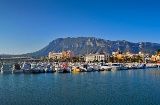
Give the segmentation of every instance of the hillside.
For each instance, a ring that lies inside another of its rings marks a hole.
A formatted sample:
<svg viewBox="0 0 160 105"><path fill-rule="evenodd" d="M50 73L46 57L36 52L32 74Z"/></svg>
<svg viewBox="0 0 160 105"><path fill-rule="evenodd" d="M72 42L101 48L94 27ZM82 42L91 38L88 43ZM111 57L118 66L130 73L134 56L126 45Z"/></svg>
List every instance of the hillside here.
<svg viewBox="0 0 160 105"><path fill-rule="evenodd" d="M148 42L144 42L134 43L123 40L112 41L108 40L101 39L92 37L83 37L73 38L67 37L69 38L60 38L56 39L51 42L45 47L40 50L33 53L30 53L26 55L38 57L43 56L49 55L47 54L52 51L56 52L60 52L69 50L73 51L75 55L91 53L92 52L105 52L109 54L111 54L113 52L117 51L118 47L122 52L126 53L125 52L138 53L140 51L144 52L142 53L155 54L158 48L160 48L160 44Z"/></svg>

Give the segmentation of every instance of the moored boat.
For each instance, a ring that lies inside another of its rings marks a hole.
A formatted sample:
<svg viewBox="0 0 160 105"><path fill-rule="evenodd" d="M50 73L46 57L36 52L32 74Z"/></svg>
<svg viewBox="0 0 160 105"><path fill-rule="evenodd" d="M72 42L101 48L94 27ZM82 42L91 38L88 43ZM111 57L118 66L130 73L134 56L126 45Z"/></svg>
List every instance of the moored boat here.
<svg viewBox="0 0 160 105"><path fill-rule="evenodd" d="M1 72L4 73L12 73L11 65L6 63L7 64L3 64L2 67Z"/></svg>
<svg viewBox="0 0 160 105"><path fill-rule="evenodd" d="M73 68L72 66L72 71L75 72L81 72L81 71L80 67L76 66L74 66Z"/></svg>
<svg viewBox="0 0 160 105"><path fill-rule="evenodd" d="M45 70L46 73L54 73L56 71L54 70L53 70L52 66L48 65L46 69Z"/></svg>
<svg viewBox="0 0 160 105"><path fill-rule="evenodd" d="M31 63L31 71L30 69L31 73L40 73L39 68L38 68L36 63Z"/></svg>
<svg viewBox="0 0 160 105"><path fill-rule="evenodd" d="M18 63L15 63L13 69L13 73L23 73L23 71Z"/></svg>
<svg viewBox="0 0 160 105"><path fill-rule="evenodd" d="M31 73L31 70L30 72L31 68L31 64L29 63L24 62L22 66L23 73Z"/></svg>
<svg viewBox="0 0 160 105"><path fill-rule="evenodd" d="M66 64L62 64L61 68L56 72L61 73L71 73L71 68L67 66L69 65Z"/></svg>
<svg viewBox="0 0 160 105"><path fill-rule="evenodd" d="M120 64L118 63L112 63L111 66L112 69L110 70L120 70Z"/></svg>
<svg viewBox="0 0 160 105"><path fill-rule="evenodd" d="M107 71L111 71L111 69L112 69L110 65L106 64L102 64L104 65L101 65L100 70L104 70L103 71L105 70Z"/></svg>

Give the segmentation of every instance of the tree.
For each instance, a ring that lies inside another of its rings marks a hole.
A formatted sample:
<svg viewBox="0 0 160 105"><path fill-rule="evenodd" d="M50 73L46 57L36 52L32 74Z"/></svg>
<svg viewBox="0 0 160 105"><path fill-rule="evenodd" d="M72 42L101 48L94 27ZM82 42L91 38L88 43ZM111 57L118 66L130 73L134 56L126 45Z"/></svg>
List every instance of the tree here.
<svg viewBox="0 0 160 105"><path fill-rule="evenodd" d="M74 56L76 57L72 57L72 62L78 62L79 60L79 56Z"/></svg>
<svg viewBox="0 0 160 105"><path fill-rule="evenodd" d="M136 61L139 62L143 62L143 58L141 56L137 55L136 57Z"/></svg>
<svg viewBox="0 0 160 105"><path fill-rule="evenodd" d="M157 55L160 55L160 47L157 51Z"/></svg>
<svg viewBox="0 0 160 105"><path fill-rule="evenodd" d="M117 63L118 62L118 58L116 57L114 57L114 62Z"/></svg>
<svg viewBox="0 0 160 105"><path fill-rule="evenodd" d="M115 57L111 56L108 58L108 62L114 62L114 58Z"/></svg>

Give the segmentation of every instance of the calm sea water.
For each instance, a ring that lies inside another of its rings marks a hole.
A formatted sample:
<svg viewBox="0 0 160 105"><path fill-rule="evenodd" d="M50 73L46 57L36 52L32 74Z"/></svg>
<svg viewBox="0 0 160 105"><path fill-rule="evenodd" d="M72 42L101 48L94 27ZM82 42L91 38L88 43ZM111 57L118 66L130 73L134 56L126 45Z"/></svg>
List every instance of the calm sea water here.
<svg viewBox="0 0 160 105"><path fill-rule="evenodd" d="M155 75L154 71L159 73L160 69L155 68L153 69L126 70L120 71L113 71L115 72L110 71L79 73L70 73L62 74L58 73L44 74L0 74L0 105L129 105L127 104L134 105L156 105L160 104L160 75Z"/></svg>

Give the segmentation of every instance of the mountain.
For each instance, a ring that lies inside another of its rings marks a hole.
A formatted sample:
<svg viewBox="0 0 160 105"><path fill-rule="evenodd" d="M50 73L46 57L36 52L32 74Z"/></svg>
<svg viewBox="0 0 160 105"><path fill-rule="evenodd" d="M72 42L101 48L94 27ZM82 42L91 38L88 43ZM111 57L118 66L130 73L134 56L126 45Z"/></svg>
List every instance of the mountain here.
<svg viewBox="0 0 160 105"><path fill-rule="evenodd" d="M136 43L130 42L124 40L120 40L114 41L107 40L91 37L83 37L73 38L67 37L69 38L60 38L56 39L51 42L45 47L40 50L33 53L31 53L25 54L25 55L38 57L43 56L49 55L47 54L52 51L56 52L60 52L69 50L73 51L75 55L84 54L95 52L105 52L109 54L118 50L119 49L124 53L129 51L130 52L135 54L139 52L140 51L144 53L153 54L155 54L158 48L160 48L160 44L148 42L140 42Z"/></svg>

